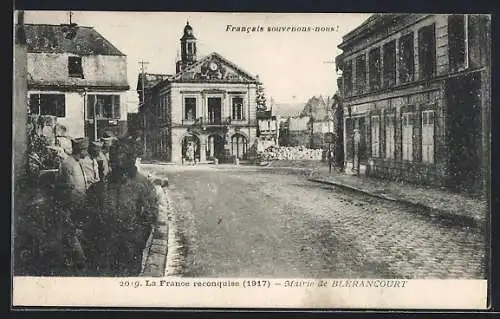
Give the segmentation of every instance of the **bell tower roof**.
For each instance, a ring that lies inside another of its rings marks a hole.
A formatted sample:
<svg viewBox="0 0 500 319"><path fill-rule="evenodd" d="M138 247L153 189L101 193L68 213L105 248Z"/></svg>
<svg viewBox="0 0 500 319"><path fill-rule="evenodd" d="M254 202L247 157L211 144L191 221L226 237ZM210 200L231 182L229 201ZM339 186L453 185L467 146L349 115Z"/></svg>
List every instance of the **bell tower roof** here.
<svg viewBox="0 0 500 319"><path fill-rule="evenodd" d="M194 36L193 32L193 28L192 27L189 23L189 21L187 21L183 31L183 35L181 39L181 40L190 39L197 39Z"/></svg>

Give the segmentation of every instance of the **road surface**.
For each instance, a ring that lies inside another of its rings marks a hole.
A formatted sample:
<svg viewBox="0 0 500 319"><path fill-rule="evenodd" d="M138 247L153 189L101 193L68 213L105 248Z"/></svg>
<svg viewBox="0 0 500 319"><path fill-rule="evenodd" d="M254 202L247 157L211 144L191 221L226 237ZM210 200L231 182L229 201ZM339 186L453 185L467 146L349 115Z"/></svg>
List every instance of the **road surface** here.
<svg viewBox="0 0 500 319"><path fill-rule="evenodd" d="M482 233L464 227L451 225L419 215L398 204L329 186L324 186L308 181L305 176L260 169L209 166L193 168L158 166L150 169L159 175L168 176L170 185L168 192L178 215L178 226L184 253L183 276L192 277L353 278L407 278L411 279L436 278L485 278L484 260L486 247Z"/></svg>

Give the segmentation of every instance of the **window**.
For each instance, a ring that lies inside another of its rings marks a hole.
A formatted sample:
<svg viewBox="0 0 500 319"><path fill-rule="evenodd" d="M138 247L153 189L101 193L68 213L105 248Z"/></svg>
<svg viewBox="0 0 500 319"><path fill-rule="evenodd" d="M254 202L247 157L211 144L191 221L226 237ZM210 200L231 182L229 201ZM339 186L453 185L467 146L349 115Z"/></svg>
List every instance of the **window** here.
<svg viewBox="0 0 500 319"><path fill-rule="evenodd" d="M94 105L95 107L95 117L98 119L119 119L121 115L120 112L120 95L88 95L87 102L87 119L94 119Z"/></svg>
<svg viewBox="0 0 500 319"><path fill-rule="evenodd" d="M188 54L192 54L193 52L193 43L189 42L187 44L187 48Z"/></svg>
<svg viewBox="0 0 500 319"><path fill-rule="evenodd" d="M65 94L30 94L29 107L30 114L50 115L62 118L65 117Z"/></svg>
<svg viewBox="0 0 500 319"><path fill-rule="evenodd" d="M83 78L82 58L80 57L68 57L68 66L69 76L72 77L78 77Z"/></svg>
<svg viewBox="0 0 500 319"><path fill-rule="evenodd" d="M358 94L361 94L365 92L366 86L366 59L364 54L359 56L356 59L356 89Z"/></svg>
<svg viewBox="0 0 500 319"><path fill-rule="evenodd" d="M449 56L449 63L451 71L456 71L462 68L467 68L467 54L468 56L467 47L467 31L466 33L467 25L467 15L449 15L448 18L448 34Z"/></svg>
<svg viewBox="0 0 500 319"><path fill-rule="evenodd" d="M232 119L235 120L242 120L243 118L243 98L239 97L233 97L232 100Z"/></svg>
<svg viewBox="0 0 500 319"><path fill-rule="evenodd" d="M343 72L344 84L344 92L346 96L348 96L352 94L353 87L352 62L351 60L346 62Z"/></svg>
<svg viewBox="0 0 500 319"><path fill-rule="evenodd" d="M195 98L188 97L184 99L185 108L184 112L185 114L184 118L186 119L184 120L195 120L196 118L196 98Z"/></svg>
<svg viewBox="0 0 500 319"><path fill-rule="evenodd" d="M395 45L395 41L391 41L383 46L383 87L389 87L394 86L396 82L396 58Z"/></svg>
<svg viewBox="0 0 500 319"><path fill-rule="evenodd" d="M370 90L378 90L380 87L380 82L381 78L380 77L381 73L380 64L381 60L380 53L380 48L374 48L376 49L372 49L369 53L369 78Z"/></svg>
<svg viewBox="0 0 500 319"><path fill-rule="evenodd" d="M161 118L163 119L167 119L167 95L163 95L161 98Z"/></svg>
<svg viewBox="0 0 500 319"><path fill-rule="evenodd" d="M419 53L419 74L421 79L428 78L435 74L436 66L436 52L435 29L435 24L421 28L418 33Z"/></svg>
<svg viewBox="0 0 500 319"><path fill-rule="evenodd" d="M371 121L371 131L372 153L372 157L376 158L380 156L380 152L379 148L380 142L380 120L379 116L372 116Z"/></svg>
<svg viewBox="0 0 500 319"><path fill-rule="evenodd" d="M434 163L434 113L431 109L430 111L426 111L422 112L422 162L430 163Z"/></svg>
<svg viewBox="0 0 500 319"><path fill-rule="evenodd" d="M243 159L246 157L247 149L247 140L244 136L239 134L236 134L232 136L231 141L231 154L238 157L239 159Z"/></svg>
<svg viewBox="0 0 500 319"><path fill-rule="evenodd" d="M403 160L412 161L413 159L413 127L414 113L403 113L402 116L402 156Z"/></svg>
<svg viewBox="0 0 500 319"><path fill-rule="evenodd" d="M395 136L394 115L392 114L388 115L386 115L385 120L385 152L386 158L393 159L395 158Z"/></svg>
<svg viewBox="0 0 500 319"><path fill-rule="evenodd" d="M399 67L399 77L400 83L406 83L414 80L414 39L413 32L409 34L404 36L400 38L400 44Z"/></svg>

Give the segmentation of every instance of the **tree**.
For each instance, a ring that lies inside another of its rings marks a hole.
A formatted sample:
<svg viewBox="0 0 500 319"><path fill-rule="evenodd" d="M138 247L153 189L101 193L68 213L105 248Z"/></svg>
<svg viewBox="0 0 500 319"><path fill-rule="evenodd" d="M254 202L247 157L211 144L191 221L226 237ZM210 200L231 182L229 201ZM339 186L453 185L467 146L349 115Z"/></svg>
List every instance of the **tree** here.
<svg viewBox="0 0 500 319"><path fill-rule="evenodd" d="M264 89L262 85L262 83L258 83L257 86L257 95L256 99L257 107L257 111L266 111L267 109L266 99Z"/></svg>

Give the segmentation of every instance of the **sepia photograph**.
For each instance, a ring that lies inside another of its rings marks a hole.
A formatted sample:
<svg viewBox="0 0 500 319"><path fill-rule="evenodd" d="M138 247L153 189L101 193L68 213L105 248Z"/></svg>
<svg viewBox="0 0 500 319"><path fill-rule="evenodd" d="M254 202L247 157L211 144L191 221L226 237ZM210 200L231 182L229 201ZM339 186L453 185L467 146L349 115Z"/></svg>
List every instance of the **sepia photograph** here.
<svg viewBox="0 0 500 319"><path fill-rule="evenodd" d="M14 306L250 307L487 309L490 262L491 42L491 14L335 13L122 12L102 11L14 11L13 146L12 266Z"/></svg>

